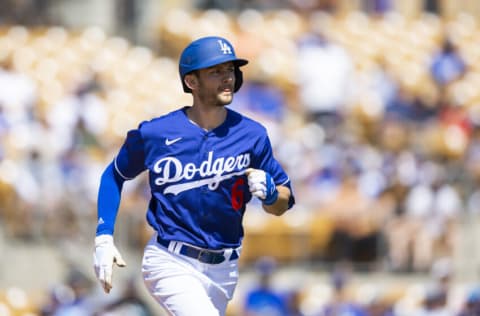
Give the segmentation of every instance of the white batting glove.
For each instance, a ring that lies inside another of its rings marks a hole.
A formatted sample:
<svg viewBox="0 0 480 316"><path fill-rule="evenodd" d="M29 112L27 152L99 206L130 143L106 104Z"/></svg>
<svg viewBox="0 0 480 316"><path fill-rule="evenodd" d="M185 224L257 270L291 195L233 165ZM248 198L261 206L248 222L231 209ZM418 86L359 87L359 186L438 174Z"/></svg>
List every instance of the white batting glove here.
<svg viewBox="0 0 480 316"><path fill-rule="evenodd" d="M278 192L275 184L270 174L262 170L250 168L245 172L247 173L249 189L253 196L255 196L261 200L266 205L271 205L277 200L278 196Z"/></svg>
<svg viewBox="0 0 480 316"><path fill-rule="evenodd" d="M113 237L114 236L105 234L106 235L100 235L95 238L94 265L94 267L97 279L99 280L105 292L105 293L109 293L112 286L112 275L113 265L115 262L117 266L122 267L127 266L114 244Z"/></svg>

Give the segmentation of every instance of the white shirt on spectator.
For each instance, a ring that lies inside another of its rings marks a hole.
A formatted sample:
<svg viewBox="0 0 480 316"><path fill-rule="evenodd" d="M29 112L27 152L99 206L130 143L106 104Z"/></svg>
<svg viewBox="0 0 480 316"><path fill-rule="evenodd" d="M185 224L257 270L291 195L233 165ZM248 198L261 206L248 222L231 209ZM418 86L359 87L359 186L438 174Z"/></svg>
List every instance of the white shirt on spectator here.
<svg viewBox="0 0 480 316"><path fill-rule="evenodd" d="M345 50L341 47L328 41L321 45L311 44L300 46L297 59L298 60L299 90L301 101L306 109L313 112L337 112L346 102L353 69L353 65L351 59Z"/></svg>

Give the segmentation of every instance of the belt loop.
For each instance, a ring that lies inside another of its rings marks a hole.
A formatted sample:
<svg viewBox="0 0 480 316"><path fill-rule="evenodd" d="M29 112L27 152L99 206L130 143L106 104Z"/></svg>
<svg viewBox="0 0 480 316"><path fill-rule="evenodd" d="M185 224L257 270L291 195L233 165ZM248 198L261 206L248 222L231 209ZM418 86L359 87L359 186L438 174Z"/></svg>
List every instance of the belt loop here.
<svg viewBox="0 0 480 316"><path fill-rule="evenodd" d="M178 243L174 241L170 241L168 247L168 251L169 251L173 253L175 253L175 249Z"/></svg>
<svg viewBox="0 0 480 316"><path fill-rule="evenodd" d="M179 242L175 241L174 244L173 251L177 254L181 253L181 250L184 245L182 242Z"/></svg>
<svg viewBox="0 0 480 316"><path fill-rule="evenodd" d="M224 250L224 254L225 260L229 261L233 253L234 249L233 248L229 248Z"/></svg>

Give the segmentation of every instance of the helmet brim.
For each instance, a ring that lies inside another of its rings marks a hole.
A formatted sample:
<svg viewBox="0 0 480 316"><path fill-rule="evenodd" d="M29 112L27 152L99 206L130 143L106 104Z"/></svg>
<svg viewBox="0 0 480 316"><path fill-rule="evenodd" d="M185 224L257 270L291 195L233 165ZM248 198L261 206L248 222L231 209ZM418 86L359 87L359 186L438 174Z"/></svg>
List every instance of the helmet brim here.
<svg viewBox="0 0 480 316"><path fill-rule="evenodd" d="M186 72L181 76L183 77L188 74L196 70L204 69L207 68L224 63L229 62L233 62L236 67L241 67L247 64L248 64L248 60L239 58L224 58L222 55L220 58L212 59L206 62L200 63L195 67L188 67L190 68L188 72Z"/></svg>

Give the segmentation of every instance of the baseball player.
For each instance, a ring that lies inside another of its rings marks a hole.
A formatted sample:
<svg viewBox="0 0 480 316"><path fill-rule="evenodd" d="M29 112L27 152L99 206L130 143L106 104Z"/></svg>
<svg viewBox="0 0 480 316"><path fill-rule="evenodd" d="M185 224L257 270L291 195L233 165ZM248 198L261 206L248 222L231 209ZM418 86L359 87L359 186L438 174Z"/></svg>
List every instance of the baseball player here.
<svg viewBox="0 0 480 316"><path fill-rule="evenodd" d="M115 220L119 207L123 183L148 169L151 197L147 212L147 220L156 233L145 247L142 265L143 277L149 292L170 314L183 316L200 315L224 315L228 302L232 297L238 278L238 262L243 234L242 220L247 204L253 196L260 199L266 212L279 216L292 207L294 201L289 178L273 155L271 145L265 128L260 124L224 106L232 102L233 94L241 88L243 78L240 68L249 62L236 57L233 47L228 40L220 37L205 37L194 41L186 47L180 57L179 70L184 92L192 94L193 104L140 124L137 128L128 132L124 143L117 155L102 174L98 197L98 223L95 240L94 265L97 277L107 294L112 287L112 265L126 266L115 245L113 237Z"/></svg>

